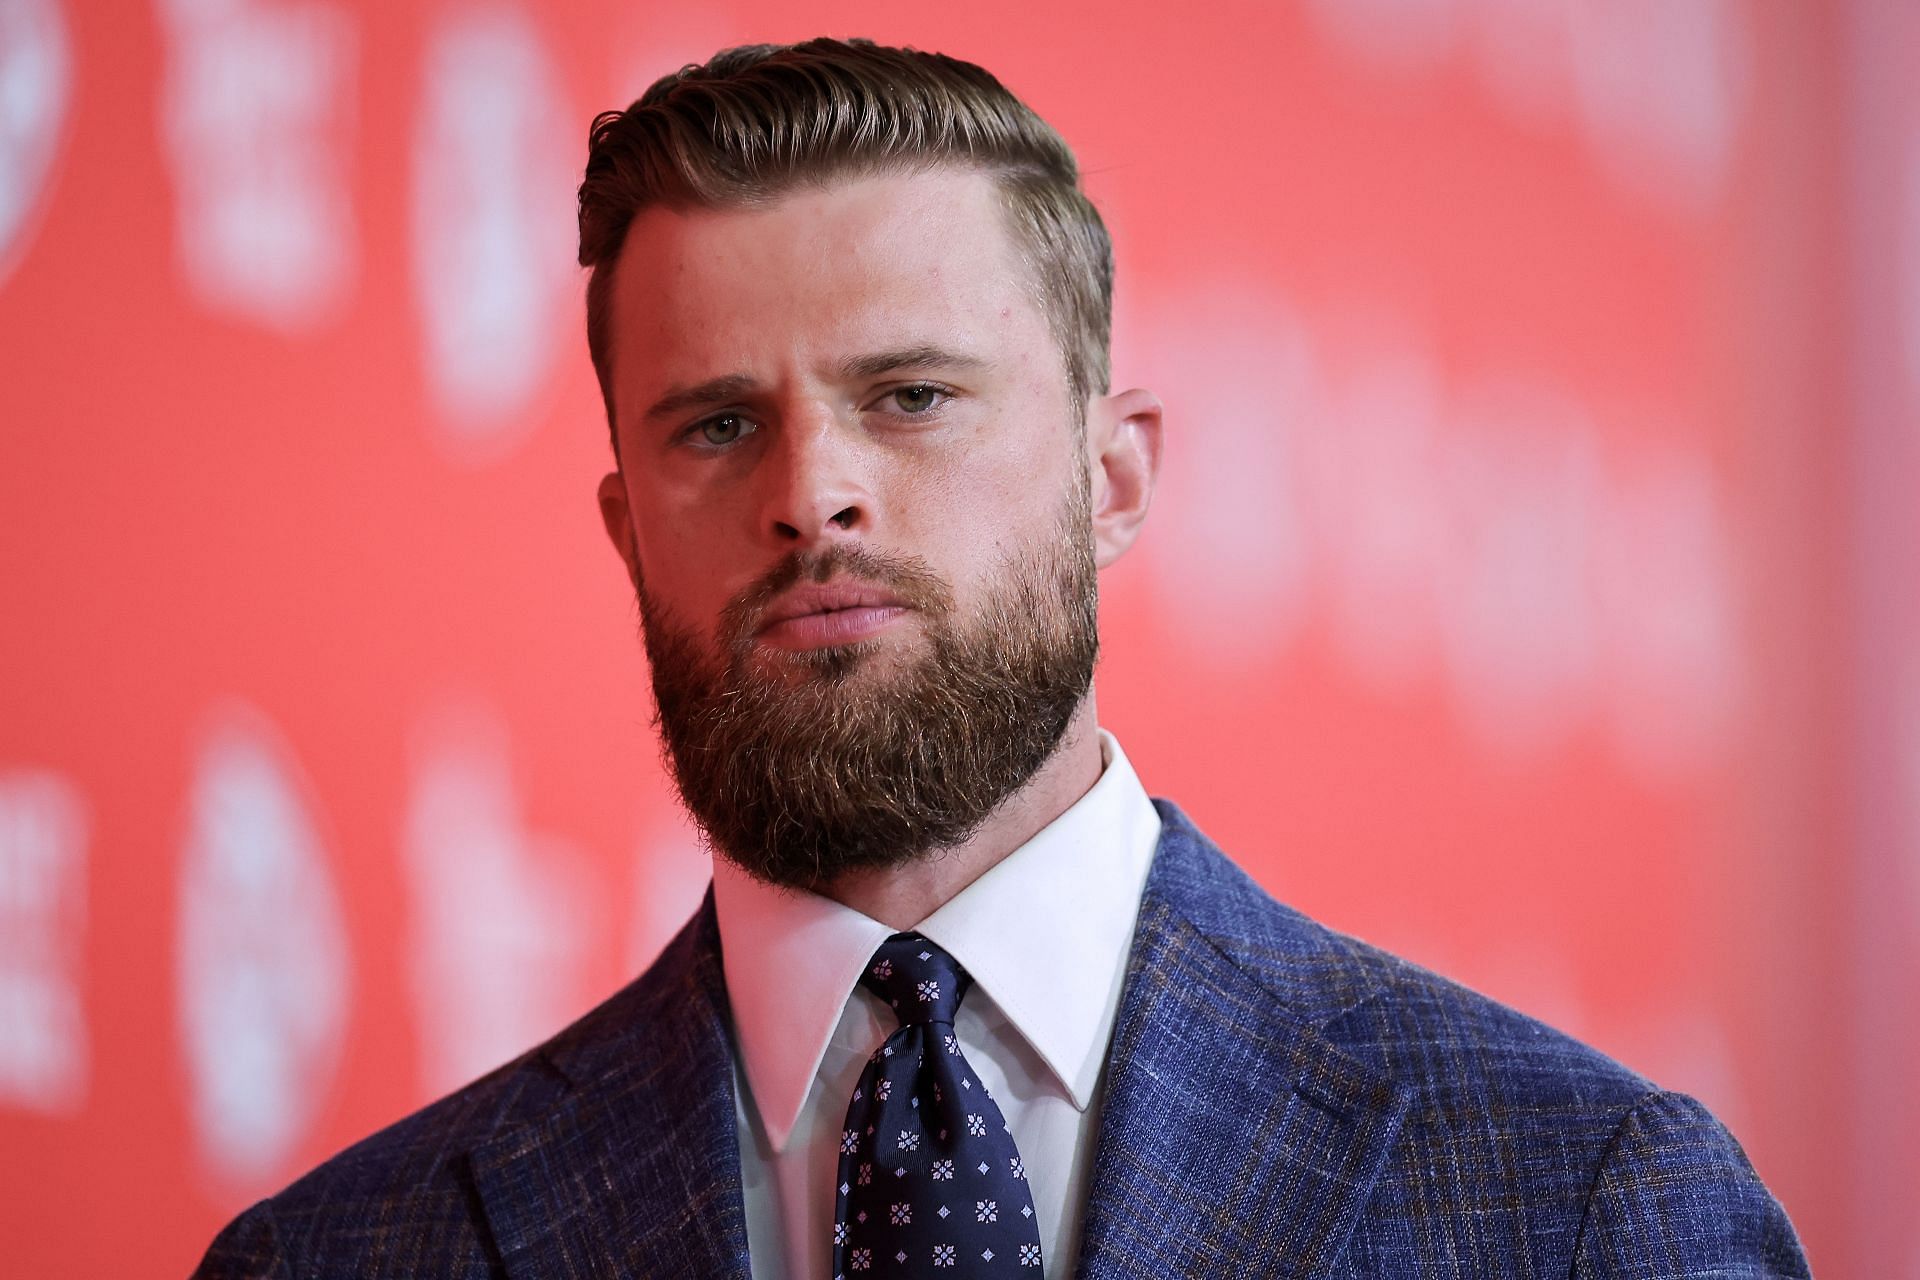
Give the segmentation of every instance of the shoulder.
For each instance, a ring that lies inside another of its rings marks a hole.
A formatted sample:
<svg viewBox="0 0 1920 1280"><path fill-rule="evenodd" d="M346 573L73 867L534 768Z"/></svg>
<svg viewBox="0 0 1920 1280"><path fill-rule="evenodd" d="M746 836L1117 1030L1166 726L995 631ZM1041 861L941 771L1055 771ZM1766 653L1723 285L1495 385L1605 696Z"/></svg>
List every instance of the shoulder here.
<svg viewBox="0 0 1920 1280"><path fill-rule="evenodd" d="M1274 899L1169 802L1157 801L1165 825L1142 909L1148 927L1186 937L1168 953L1203 949L1249 976L1272 996L1285 1020L1306 1024L1353 1058L1385 1072L1432 1108L1453 1095L1551 1097L1569 1105L1620 1111L1657 1088L1649 1080L1567 1034L1382 948L1339 932Z"/></svg>
<svg viewBox="0 0 1920 1280"><path fill-rule="evenodd" d="M544 1045L344 1149L230 1223L211 1244L195 1277L286 1276L318 1274L460 1274L459 1260L483 1260L486 1249L468 1207L471 1184L467 1166L470 1151L523 1116L533 1114L564 1085L547 1064Z"/></svg>
<svg viewBox="0 0 1920 1280"><path fill-rule="evenodd" d="M1403 1119L1374 1189L1374 1202L1385 1215L1418 1213L1437 1234L1423 1249L1445 1250L1444 1233L1468 1218L1482 1224L1486 1237L1558 1265L1578 1259L1582 1275L1610 1275L1651 1246L1741 1275L1805 1275L1792 1229L1730 1132L1697 1100L1669 1091L1570 1035L1371 944L1333 930L1274 900L1214 846L1177 808L1159 801L1165 828L1142 910L1163 964L1192 974L1222 963L1246 975L1273 999L1262 1015L1269 1035L1308 1037L1394 1092ZM1761 1260L1746 1271L1728 1260Z"/></svg>
<svg viewBox="0 0 1920 1280"><path fill-rule="evenodd" d="M610 1062L637 1063L657 1053L671 1054L712 976L702 971L717 964L709 907L703 907L646 973L548 1040L493 1071L349 1146L235 1219L215 1239L195 1275L207 1277L331 1274L486 1275L491 1245L476 1214L472 1154L488 1144L536 1123L564 1100L595 1083Z"/></svg>
<svg viewBox="0 0 1920 1280"><path fill-rule="evenodd" d="M1662 1091L1638 1098L1612 1132L1585 1205L1577 1247L1575 1277L1629 1274L1656 1241L1672 1263L1693 1272L1749 1276L1807 1277L1810 1271L1797 1237L1782 1207L1764 1187L1737 1141L1703 1105L1684 1094Z"/></svg>
<svg viewBox="0 0 1920 1280"><path fill-rule="evenodd" d="M1386 1073L1431 1108L1454 1096L1552 1097L1576 1106L1623 1109L1656 1087L1641 1075L1540 1021L1396 955L1322 924L1271 897L1171 804L1160 801L1164 827L1142 912L1153 928L1187 935L1183 950L1207 949L1272 993L1284 1019L1308 1025L1342 1052Z"/></svg>

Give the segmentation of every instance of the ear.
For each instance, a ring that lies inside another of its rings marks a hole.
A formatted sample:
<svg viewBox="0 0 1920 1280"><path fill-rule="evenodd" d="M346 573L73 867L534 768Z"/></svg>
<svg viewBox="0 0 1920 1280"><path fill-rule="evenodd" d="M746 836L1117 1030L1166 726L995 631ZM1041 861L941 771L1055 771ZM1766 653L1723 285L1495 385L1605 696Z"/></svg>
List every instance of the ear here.
<svg viewBox="0 0 1920 1280"><path fill-rule="evenodd" d="M616 470L603 476L598 486L597 499L605 531L626 566L629 579L637 591L639 580L639 568L627 493L622 471Z"/></svg>
<svg viewBox="0 0 1920 1280"><path fill-rule="evenodd" d="M1131 547L1146 516L1158 476L1162 445L1162 404L1146 390L1132 389L1101 397L1089 407L1086 432L1091 476L1091 515L1096 564L1103 569L1115 562Z"/></svg>

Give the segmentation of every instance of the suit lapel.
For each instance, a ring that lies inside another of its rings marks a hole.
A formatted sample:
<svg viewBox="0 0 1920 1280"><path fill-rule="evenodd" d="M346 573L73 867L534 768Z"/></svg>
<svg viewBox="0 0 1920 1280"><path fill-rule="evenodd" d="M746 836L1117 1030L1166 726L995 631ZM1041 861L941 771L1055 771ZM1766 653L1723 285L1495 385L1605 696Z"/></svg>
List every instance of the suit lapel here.
<svg viewBox="0 0 1920 1280"><path fill-rule="evenodd" d="M1322 1030L1340 1014L1372 997L1363 977L1306 920L1277 906L1211 847L1175 809L1163 805L1166 828L1145 895L1109 1058L1100 1132L1091 1173L1078 1273L1085 1280L1168 1276L1323 1276L1338 1262L1397 1136L1411 1098L1383 1072L1343 1052Z"/></svg>
<svg viewBox="0 0 1920 1280"><path fill-rule="evenodd" d="M470 1154L474 1183L507 1274L523 1280L626 1276L686 1275L749 1278L729 1043L717 937L710 895L706 905L645 978L603 1010L611 1031L582 1035L548 1052L549 1062L572 1086L547 1113L499 1134Z"/></svg>
<svg viewBox="0 0 1920 1280"><path fill-rule="evenodd" d="M1365 973L1320 929L1275 903L1212 847L1175 808L1161 805L1165 831L1146 888L1108 1063L1077 1273L1082 1278L1324 1275L1338 1263L1400 1130L1412 1096L1385 1073L1344 1051L1327 1032L1338 1017L1373 998ZM474 1186L504 1268L516 1280L683 1274L748 1280L728 1017L711 896L649 974L544 1054L566 1086L559 1100L533 1119L502 1131L469 1154Z"/></svg>

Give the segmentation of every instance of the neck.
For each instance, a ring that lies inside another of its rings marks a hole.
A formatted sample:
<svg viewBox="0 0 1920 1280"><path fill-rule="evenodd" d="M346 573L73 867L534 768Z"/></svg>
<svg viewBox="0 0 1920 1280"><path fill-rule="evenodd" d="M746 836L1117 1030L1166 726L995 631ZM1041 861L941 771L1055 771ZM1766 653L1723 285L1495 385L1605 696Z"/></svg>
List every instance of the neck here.
<svg viewBox="0 0 1920 1280"><path fill-rule="evenodd" d="M847 872L823 888L823 894L901 932L912 928L1052 822L1087 793L1098 780L1103 768L1093 693L1090 689L1076 710L1054 752L1026 784L1007 798L965 842L931 851L899 867Z"/></svg>

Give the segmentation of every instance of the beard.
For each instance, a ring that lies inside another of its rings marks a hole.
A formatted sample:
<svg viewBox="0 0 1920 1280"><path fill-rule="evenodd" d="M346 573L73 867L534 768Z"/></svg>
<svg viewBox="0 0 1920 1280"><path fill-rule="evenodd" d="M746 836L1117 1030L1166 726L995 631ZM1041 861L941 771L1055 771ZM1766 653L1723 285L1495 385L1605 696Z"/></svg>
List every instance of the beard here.
<svg viewBox="0 0 1920 1280"><path fill-rule="evenodd" d="M647 592L643 578L636 584L664 757L685 803L718 852L758 879L778 886L818 890L847 871L894 867L965 840L1054 753L1090 684L1097 655L1097 586L1084 471L1064 505L1053 544L1009 551L972 618L957 618L950 587L923 561L847 544L788 556L722 610L717 657ZM837 574L885 587L920 619L927 647L891 662L878 638L822 649L760 653L771 672L757 668L753 640L766 605L797 581L827 582Z"/></svg>

